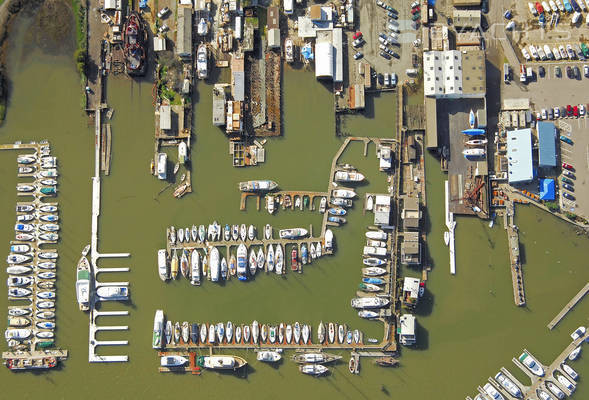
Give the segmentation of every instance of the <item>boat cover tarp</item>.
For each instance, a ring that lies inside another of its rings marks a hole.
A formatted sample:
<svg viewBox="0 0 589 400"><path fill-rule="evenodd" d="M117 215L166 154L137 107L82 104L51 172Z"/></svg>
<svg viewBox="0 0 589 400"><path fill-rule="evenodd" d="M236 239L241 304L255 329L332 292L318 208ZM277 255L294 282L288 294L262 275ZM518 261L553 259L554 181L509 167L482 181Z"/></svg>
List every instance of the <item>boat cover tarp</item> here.
<svg viewBox="0 0 589 400"><path fill-rule="evenodd" d="M314 58L314 54L313 54L311 46L306 44L301 50L301 53L305 59L306 60L313 60Z"/></svg>
<svg viewBox="0 0 589 400"><path fill-rule="evenodd" d="M555 200L555 183L554 179L540 179L539 182L540 199L543 200Z"/></svg>
<svg viewBox="0 0 589 400"><path fill-rule="evenodd" d="M142 9L147 8L147 0L140 0L139 5L140 8Z"/></svg>

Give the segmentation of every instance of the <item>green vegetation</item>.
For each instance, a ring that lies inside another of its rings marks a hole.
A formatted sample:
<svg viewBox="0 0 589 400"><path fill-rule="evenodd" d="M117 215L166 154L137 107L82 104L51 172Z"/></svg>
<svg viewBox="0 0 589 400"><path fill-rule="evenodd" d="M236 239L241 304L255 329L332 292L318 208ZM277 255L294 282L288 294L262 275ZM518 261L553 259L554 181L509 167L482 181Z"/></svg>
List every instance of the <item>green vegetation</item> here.
<svg viewBox="0 0 589 400"><path fill-rule="evenodd" d="M552 212L557 212L561 209L560 208L559 204L555 201L547 201L543 204Z"/></svg>
<svg viewBox="0 0 589 400"><path fill-rule="evenodd" d="M72 0L72 7L74 11L76 26L76 38L77 48L74 54L77 69L83 80L85 80L86 74L86 67L88 58L87 51L87 36L86 29L87 25L86 20L86 9L80 0Z"/></svg>

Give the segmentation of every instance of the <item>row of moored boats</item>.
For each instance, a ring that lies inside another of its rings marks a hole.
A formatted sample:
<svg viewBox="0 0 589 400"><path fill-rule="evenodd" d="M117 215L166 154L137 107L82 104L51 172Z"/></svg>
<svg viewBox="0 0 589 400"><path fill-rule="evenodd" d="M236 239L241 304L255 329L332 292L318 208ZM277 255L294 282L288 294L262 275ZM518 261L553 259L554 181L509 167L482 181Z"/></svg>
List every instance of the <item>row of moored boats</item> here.
<svg viewBox="0 0 589 400"><path fill-rule="evenodd" d="M55 243L59 240L58 208L56 204L42 203L39 198L56 193L57 160L49 155L49 146L44 144L41 148L41 158L34 154L21 155L17 156L18 168L18 175L22 177L35 177L35 183L18 183L17 192L33 195L36 201L28 203L17 203L16 208L15 241L11 241L10 252L6 260L8 264L6 271L7 275L8 299L16 305L8 305L8 326L5 332L5 338L12 349L27 350L33 341L36 348L45 348L53 346L55 333L56 263L59 254L54 250L42 250L37 247L41 244ZM55 360L44 362L30 362L30 368L50 368L55 366ZM28 369L27 365L15 360L8 360L7 366L12 369Z"/></svg>

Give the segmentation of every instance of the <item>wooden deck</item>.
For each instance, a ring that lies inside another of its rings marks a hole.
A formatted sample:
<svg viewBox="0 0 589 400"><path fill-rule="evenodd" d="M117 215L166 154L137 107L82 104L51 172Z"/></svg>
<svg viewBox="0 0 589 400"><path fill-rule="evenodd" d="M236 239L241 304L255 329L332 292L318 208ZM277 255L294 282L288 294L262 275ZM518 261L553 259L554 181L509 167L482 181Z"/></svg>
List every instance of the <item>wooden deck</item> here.
<svg viewBox="0 0 589 400"><path fill-rule="evenodd" d="M575 306L589 291L589 283L587 283L565 306L547 326L551 330L562 320L571 309L575 307Z"/></svg>

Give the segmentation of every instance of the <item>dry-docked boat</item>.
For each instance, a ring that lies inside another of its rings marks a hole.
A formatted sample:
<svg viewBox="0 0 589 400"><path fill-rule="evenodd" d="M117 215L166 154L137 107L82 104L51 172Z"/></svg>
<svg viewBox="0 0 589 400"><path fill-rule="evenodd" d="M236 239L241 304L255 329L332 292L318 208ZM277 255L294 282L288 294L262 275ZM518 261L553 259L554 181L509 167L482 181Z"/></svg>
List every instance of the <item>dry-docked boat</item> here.
<svg viewBox="0 0 589 400"><path fill-rule="evenodd" d="M131 76L142 76L146 73L148 47L147 40L147 31L146 31L141 17L136 11L132 11L124 25L124 45L125 67L126 73Z"/></svg>
<svg viewBox="0 0 589 400"><path fill-rule="evenodd" d="M218 356L199 356L197 359L197 365L202 368L208 369L221 370L236 370L243 367L248 364L246 360L238 356Z"/></svg>
<svg viewBox="0 0 589 400"><path fill-rule="evenodd" d="M338 360L342 358L342 356L321 352L303 352L305 353L300 353L292 355L292 359L295 363L306 364L312 363L313 364L319 364L333 362Z"/></svg>
<svg viewBox="0 0 589 400"><path fill-rule="evenodd" d="M269 180L252 180L254 181L239 182L239 190L243 192L264 192L271 191L277 188L279 186L276 182Z"/></svg>
<svg viewBox="0 0 589 400"><path fill-rule="evenodd" d="M308 233L307 229L301 228L293 228L289 229L283 229L279 231L279 237L282 239L294 239L306 236Z"/></svg>
<svg viewBox="0 0 589 400"><path fill-rule="evenodd" d="M387 306L390 300L382 297L361 297L359 298L353 298L351 301L351 306L358 309L375 308L381 308Z"/></svg>
<svg viewBox="0 0 589 400"><path fill-rule="evenodd" d="M294 44L292 39L290 38L286 38L285 41L285 61L288 63L293 63L294 61Z"/></svg>
<svg viewBox="0 0 589 400"><path fill-rule="evenodd" d="M207 46L205 43L201 43L198 47L197 54L197 71L199 79L206 79L208 76L208 55Z"/></svg>
<svg viewBox="0 0 589 400"><path fill-rule="evenodd" d="M168 266L167 258L167 254L165 249L159 249L158 252L158 273L161 280L164 281L168 280L170 277Z"/></svg>
<svg viewBox="0 0 589 400"><path fill-rule="evenodd" d="M337 171L336 170L334 179L339 182L360 182L364 180L366 177L362 174L358 172L354 171Z"/></svg>

